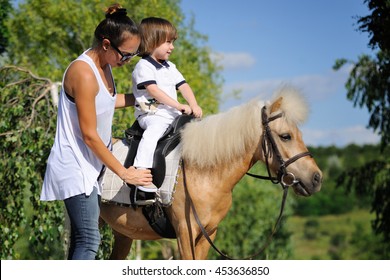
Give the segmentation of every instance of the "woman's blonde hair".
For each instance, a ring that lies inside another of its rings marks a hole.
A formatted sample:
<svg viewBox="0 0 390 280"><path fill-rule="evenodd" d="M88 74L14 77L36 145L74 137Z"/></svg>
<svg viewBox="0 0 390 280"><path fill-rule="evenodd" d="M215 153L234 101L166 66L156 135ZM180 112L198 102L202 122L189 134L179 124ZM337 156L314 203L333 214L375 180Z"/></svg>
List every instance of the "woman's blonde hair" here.
<svg viewBox="0 0 390 280"><path fill-rule="evenodd" d="M156 48L167 41L173 41L177 39L177 31L175 27L167 20L162 18L153 17L149 17L142 20L139 27L140 32L141 36L141 42L139 48L140 57L141 56L149 55Z"/></svg>

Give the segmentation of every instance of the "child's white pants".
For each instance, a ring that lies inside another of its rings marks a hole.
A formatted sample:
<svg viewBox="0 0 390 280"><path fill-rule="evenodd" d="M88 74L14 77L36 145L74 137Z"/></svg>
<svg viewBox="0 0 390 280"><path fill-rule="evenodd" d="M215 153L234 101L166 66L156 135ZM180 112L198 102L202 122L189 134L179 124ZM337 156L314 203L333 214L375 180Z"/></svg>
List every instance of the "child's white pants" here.
<svg viewBox="0 0 390 280"><path fill-rule="evenodd" d="M145 130L142 137L138 147L137 154L134 161L134 166L138 168L153 168L153 163L154 153L156 149L157 143L168 127L173 121L173 118L169 118L156 115L145 115L138 118L138 121L141 127Z"/></svg>

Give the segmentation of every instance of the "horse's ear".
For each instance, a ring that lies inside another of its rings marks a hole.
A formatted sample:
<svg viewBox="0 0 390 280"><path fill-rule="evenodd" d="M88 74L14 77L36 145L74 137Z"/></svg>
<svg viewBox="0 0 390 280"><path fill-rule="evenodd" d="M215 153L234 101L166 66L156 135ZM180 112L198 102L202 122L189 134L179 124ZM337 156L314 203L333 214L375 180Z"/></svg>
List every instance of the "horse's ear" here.
<svg viewBox="0 0 390 280"><path fill-rule="evenodd" d="M278 111L280 108L282 103L283 97L279 97L271 106L270 114L271 113Z"/></svg>

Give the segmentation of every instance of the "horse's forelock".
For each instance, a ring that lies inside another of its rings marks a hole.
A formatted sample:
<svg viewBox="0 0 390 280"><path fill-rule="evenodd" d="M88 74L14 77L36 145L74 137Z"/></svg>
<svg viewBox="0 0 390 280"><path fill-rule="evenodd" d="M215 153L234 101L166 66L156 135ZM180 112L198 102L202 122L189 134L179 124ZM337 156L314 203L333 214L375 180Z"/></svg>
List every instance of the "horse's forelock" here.
<svg viewBox="0 0 390 280"><path fill-rule="evenodd" d="M277 100L281 97L282 99L280 110L284 112L285 117L287 121L299 125L306 121L308 116L309 110L307 103L303 95L296 89L289 87L284 87L277 92L271 104Z"/></svg>

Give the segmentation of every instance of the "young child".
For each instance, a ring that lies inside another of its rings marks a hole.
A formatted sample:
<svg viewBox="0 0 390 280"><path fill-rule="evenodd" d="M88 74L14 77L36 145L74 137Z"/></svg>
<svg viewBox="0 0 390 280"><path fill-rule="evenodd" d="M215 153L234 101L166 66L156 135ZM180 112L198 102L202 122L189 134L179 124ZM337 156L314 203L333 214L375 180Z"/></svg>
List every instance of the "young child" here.
<svg viewBox="0 0 390 280"><path fill-rule="evenodd" d="M183 76L172 62L168 61L169 57L174 49L174 42L177 38L177 30L169 21L162 18L150 17L142 20L140 26L141 41L139 49L139 55L143 57L136 65L132 75L133 91L136 101L136 106L135 115L141 127L145 130L139 145L136 157L134 162L134 166L139 169L150 169L153 165L153 158L157 143L175 117L181 114L192 114L199 119L202 115L202 110L198 105L192 89L187 83ZM137 186L137 205L146 205L154 202L155 198L156 186L154 184L147 186ZM182 95L189 105L179 103L177 99L177 89Z"/></svg>

